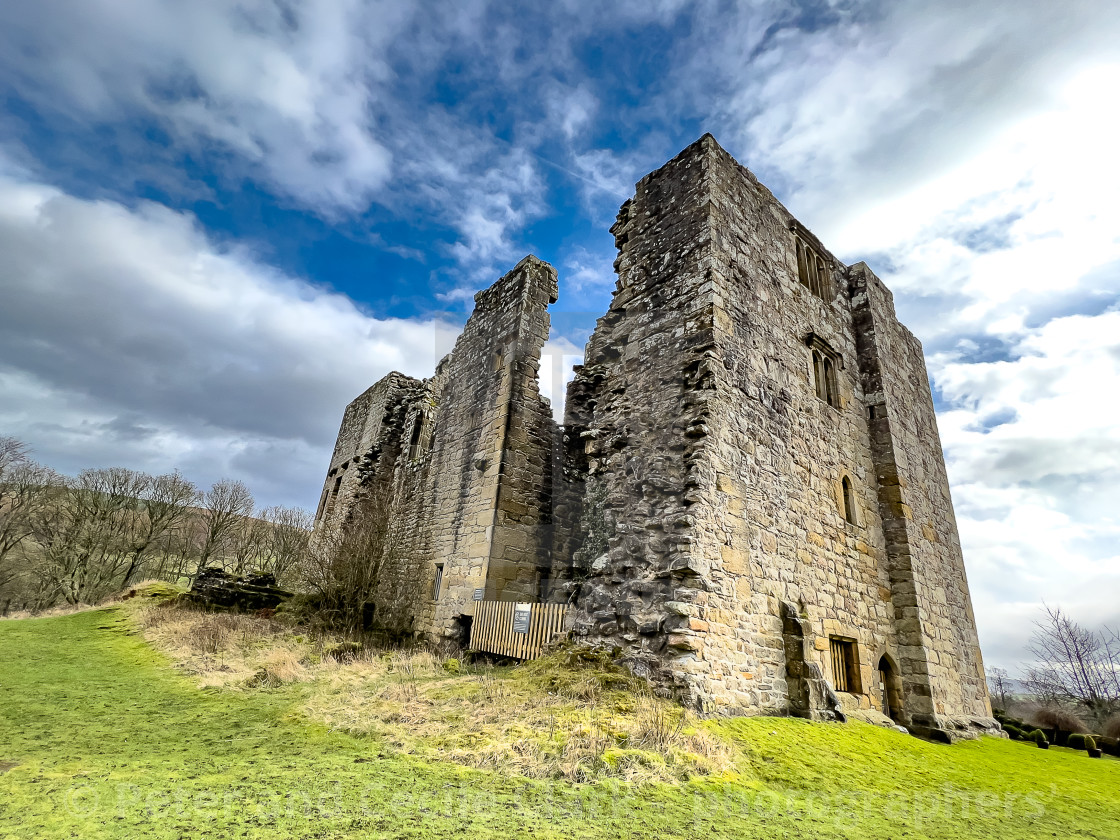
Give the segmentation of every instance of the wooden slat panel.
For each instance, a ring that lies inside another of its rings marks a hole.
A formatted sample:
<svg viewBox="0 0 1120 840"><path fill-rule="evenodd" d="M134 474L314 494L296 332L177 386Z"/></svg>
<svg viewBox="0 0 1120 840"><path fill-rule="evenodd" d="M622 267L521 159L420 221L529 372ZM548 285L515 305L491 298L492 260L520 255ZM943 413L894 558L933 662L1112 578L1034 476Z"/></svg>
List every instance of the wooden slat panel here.
<svg viewBox="0 0 1120 840"><path fill-rule="evenodd" d="M477 601L469 644L472 649L525 660L538 658L543 650L562 629L567 607L562 604L533 604L528 634L513 633L516 604L512 602Z"/></svg>

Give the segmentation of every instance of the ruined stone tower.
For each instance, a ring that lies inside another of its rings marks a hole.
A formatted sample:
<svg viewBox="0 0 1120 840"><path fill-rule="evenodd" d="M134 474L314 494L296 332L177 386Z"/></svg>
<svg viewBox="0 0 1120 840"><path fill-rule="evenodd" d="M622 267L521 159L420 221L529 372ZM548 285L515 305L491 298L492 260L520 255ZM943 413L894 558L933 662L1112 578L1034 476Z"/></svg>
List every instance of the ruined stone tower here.
<svg viewBox="0 0 1120 840"><path fill-rule="evenodd" d="M943 735L993 725L964 567L920 344L896 319L891 294L863 262L846 268L708 134L640 183L612 229L619 251L617 288L569 388L564 426L555 429L535 384L556 280L551 268L530 257L478 298L476 309L452 355L423 383L393 373L348 408L321 504L319 533L373 516L408 523L379 582L375 624L437 637L460 631L480 600L568 603L567 628L576 640L610 645L628 666L709 713L788 713L827 719L855 706L878 709L918 733ZM347 462L361 470L347 479Z"/></svg>

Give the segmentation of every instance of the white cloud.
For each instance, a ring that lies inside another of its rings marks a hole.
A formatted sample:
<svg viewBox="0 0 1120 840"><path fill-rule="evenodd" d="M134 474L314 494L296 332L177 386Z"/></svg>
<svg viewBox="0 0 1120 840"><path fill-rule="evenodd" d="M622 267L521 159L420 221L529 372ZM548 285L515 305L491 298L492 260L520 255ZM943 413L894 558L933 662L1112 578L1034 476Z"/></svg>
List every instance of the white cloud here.
<svg viewBox="0 0 1120 840"><path fill-rule="evenodd" d="M582 246L574 248L564 261L560 279L566 295L579 296L591 291L609 291L613 289L617 280L617 276L613 268L615 253L613 247L609 253L595 253Z"/></svg>
<svg viewBox="0 0 1120 840"><path fill-rule="evenodd" d="M0 15L2 67L21 94L47 111L63 110L78 118L111 122L141 111L159 118L182 143L216 142L253 164L266 179L286 193L322 211L362 208L389 176L392 157L383 139L375 136L372 119L381 85L390 75L384 53L412 15L406 3L311 0L283 4L254 0L225 3L180 3L164 0L139 4L90 0L79 4L48 2L6 5Z"/></svg>
<svg viewBox="0 0 1120 840"><path fill-rule="evenodd" d="M1113 597L1120 588L1120 514L1120 429L1116 421L1117 393L1120 389L1120 310L1093 316L1076 315L1056 318L1026 333L1014 344L1010 359L984 362L969 358L968 352L943 352L930 358L931 372L948 407L939 420L978 617L990 661L1014 669L1023 657L1022 644L1040 602L1059 603L1085 623L1120 622L1120 610Z"/></svg>
<svg viewBox="0 0 1120 840"><path fill-rule="evenodd" d="M5 399L0 410L0 427L34 445L41 459L68 470L115 461L155 471L183 466L204 482L230 472L254 481L272 474L276 482L265 492L313 495L345 404L390 369L426 377L457 330L440 322L370 318L348 300L274 271L243 250L221 248L207 238L192 217L149 203L131 210L113 202L79 200L47 185L0 176L0 251L7 255L0 268L0 353Z"/></svg>

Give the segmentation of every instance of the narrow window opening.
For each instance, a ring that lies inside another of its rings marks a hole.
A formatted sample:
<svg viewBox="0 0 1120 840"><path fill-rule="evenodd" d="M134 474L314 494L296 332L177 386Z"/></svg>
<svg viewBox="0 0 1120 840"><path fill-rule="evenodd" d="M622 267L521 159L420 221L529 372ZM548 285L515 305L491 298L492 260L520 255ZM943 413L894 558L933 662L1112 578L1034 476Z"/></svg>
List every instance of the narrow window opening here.
<svg viewBox="0 0 1120 840"><path fill-rule="evenodd" d="M838 389L836 375L836 365L833 359L815 348L812 352L814 386L816 395L828 404L834 407L839 407Z"/></svg>
<svg viewBox="0 0 1120 840"><path fill-rule="evenodd" d="M799 282L806 287L815 295L824 300L830 300L834 295L831 274L831 262L822 255L818 253L815 247L808 244L795 232L794 239L798 278Z"/></svg>
<svg viewBox="0 0 1120 840"><path fill-rule="evenodd" d="M444 568L444 563L437 563L435 566L435 576L431 596L433 600L439 600L441 591Z"/></svg>
<svg viewBox="0 0 1120 840"><path fill-rule="evenodd" d="M830 649L834 684L837 691L855 694L861 693L857 648L855 640L836 637L830 637Z"/></svg>
<svg viewBox="0 0 1120 840"><path fill-rule="evenodd" d="M316 513L315 521L319 521L322 517L329 497L329 489L324 488Z"/></svg>
<svg viewBox="0 0 1120 840"><path fill-rule="evenodd" d="M340 491L342 480L342 476L341 474L336 477L327 502L325 514L329 516L333 511L335 507L336 501Z"/></svg>
<svg viewBox="0 0 1120 840"><path fill-rule="evenodd" d="M843 510L844 516L847 522L853 525L857 524L855 512L855 499L852 484L849 478L846 475L842 480Z"/></svg>
<svg viewBox="0 0 1120 840"><path fill-rule="evenodd" d="M424 430L426 417L421 413L416 418L413 424L408 456L410 463L418 460L420 453L420 442Z"/></svg>
<svg viewBox="0 0 1120 840"><path fill-rule="evenodd" d="M805 249L799 240L796 240L796 246L799 281L806 287L810 287L809 275L807 266Z"/></svg>

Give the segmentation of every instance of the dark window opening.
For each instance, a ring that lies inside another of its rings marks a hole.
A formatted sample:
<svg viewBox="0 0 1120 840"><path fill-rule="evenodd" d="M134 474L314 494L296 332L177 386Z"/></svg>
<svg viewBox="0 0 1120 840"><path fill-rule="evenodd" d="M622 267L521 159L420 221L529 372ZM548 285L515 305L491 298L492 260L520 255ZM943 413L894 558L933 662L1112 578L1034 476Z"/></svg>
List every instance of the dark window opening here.
<svg viewBox="0 0 1120 840"><path fill-rule="evenodd" d="M420 442L424 431L426 416L421 413L414 420L408 455L409 461L414 461L418 460L420 453Z"/></svg>
<svg viewBox="0 0 1120 840"><path fill-rule="evenodd" d="M813 370L815 391L817 396L831 406L839 408L838 390L835 370L836 365L833 359L826 353L817 349L813 349Z"/></svg>
<svg viewBox="0 0 1120 840"><path fill-rule="evenodd" d="M435 566L435 577L432 590L432 600L439 600L442 584L444 565L443 563L437 563Z"/></svg>
<svg viewBox="0 0 1120 840"><path fill-rule="evenodd" d="M326 504L325 515L329 516L333 511L335 507L336 501L340 491L342 480L342 475L338 475L335 479L334 484Z"/></svg>
<svg viewBox="0 0 1120 840"><path fill-rule="evenodd" d="M856 514L856 506L854 493L852 483L846 475L842 480L843 511L845 520L852 525L857 525Z"/></svg>
<svg viewBox="0 0 1120 840"><path fill-rule="evenodd" d="M878 665L880 698L883 712L897 723L902 722L903 714L903 699L901 679L888 656L884 654L881 658Z"/></svg>
<svg viewBox="0 0 1120 840"><path fill-rule="evenodd" d="M854 640L835 637L830 637L830 649L834 684L837 691L856 694L861 693L859 666L857 651L857 644Z"/></svg>

